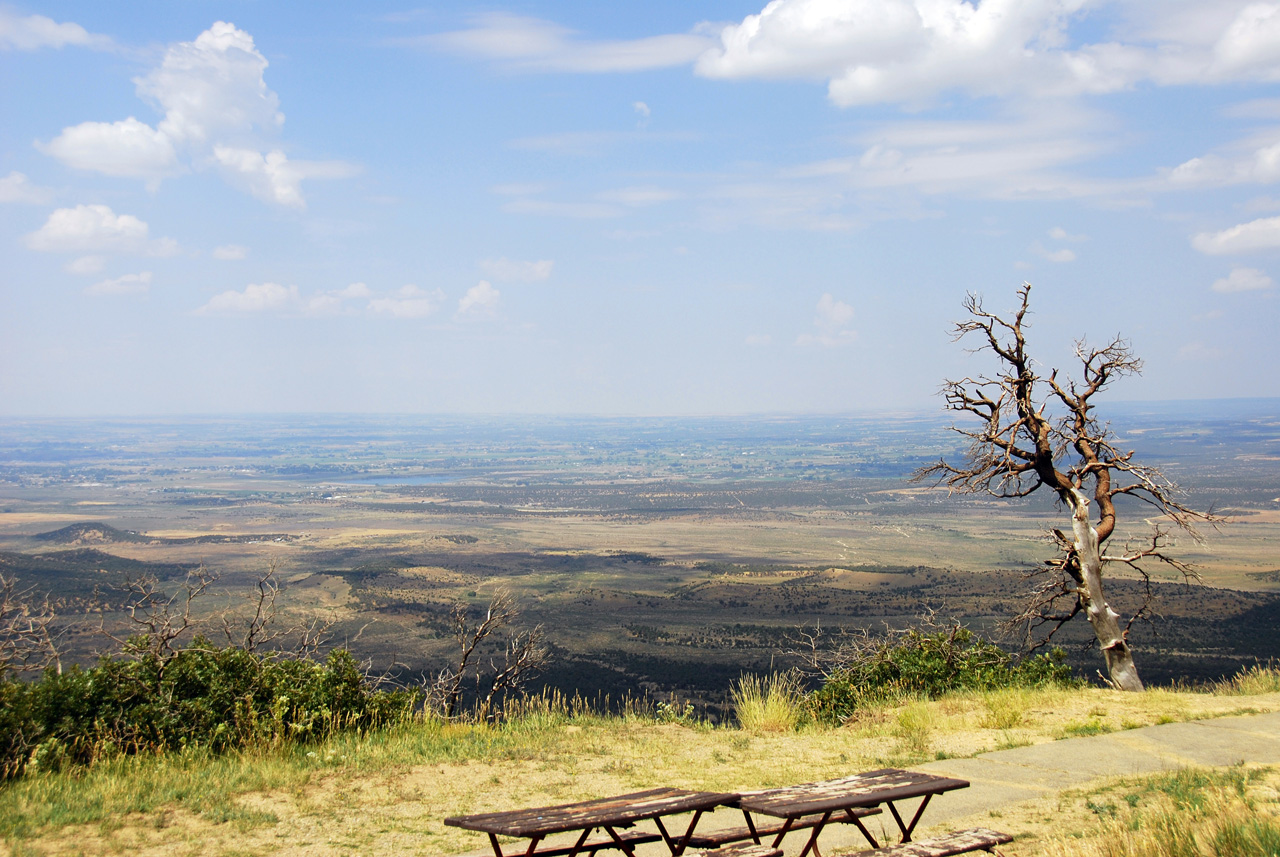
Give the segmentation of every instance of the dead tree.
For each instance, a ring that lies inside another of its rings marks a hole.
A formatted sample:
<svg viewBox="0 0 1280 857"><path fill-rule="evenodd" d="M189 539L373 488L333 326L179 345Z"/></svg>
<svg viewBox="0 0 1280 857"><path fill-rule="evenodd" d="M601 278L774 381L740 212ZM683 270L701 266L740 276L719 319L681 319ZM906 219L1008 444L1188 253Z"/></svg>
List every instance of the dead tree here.
<svg viewBox="0 0 1280 857"><path fill-rule="evenodd" d="M218 580L218 575L201 565L188 572L183 585L171 593L166 593L155 575L149 574L127 579L121 588L125 594L123 609L128 619L125 636L103 630L104 634L130 656L140 658L149 656L155 658L160 674L180 652L183 638L193 632L198 623L194 611L195 601Z"/></svg>
<svg viewBox="0 0 1280 857"><path fill-rule="evenodd" d="M246 617L236 614L242 611L224 610L219 616L226 645L255 654L267 653L272 656L290 656L301 659L315 659L328 640L332 622L315 616L283 623L277 599L281 588L278 565L273 561L258 576L253 587L246 594L250 614Z"/></svg>
<svg viewBox="0 0 1280 857"><path fill-rule="evenodd" d="M33 602L33 588L20 589L16 577L0 574L0 680L9 673L39 671L52 667L60 675L62 671L57 644L58 635L53 628L56 616L47 596L41 602Z"/></svg>
<svg viewBox="0 0 1280 857"><path fill-rule="evenodd" d="M1180 489L1157 469L1134 462L1133 452L1120 449L1110 427L1095 417L1094 399L1116 379L1139 373L1142 365L1127 341L1118 337L1100 349L1078 340L1074 351L1080 363L1080 380L1060 379L1056 369L1040 375L1025 343L1030 285L1019 288L1020 305L1010 319L985 311L980 297L970 294L963 305L971 318L955 324L954 340L974 335L980 340L975 352L989 352L997 359L997 373L943 382L947 410L976 417L978 427L952 427L970 441L965 458L956 465L944 459L915 473L916 481L932 481L954 492L1012 498L1025 497L1043 488L1053 493L1071 515L1071 534L1052 530L1060 554L1032 576L1039 578L1022 612L1009 623L1020 630L1030 649L1046 644L1058 630L1080 614L1086 615L1105 658L1110 682L1117 688L1136 691L1143 689L1127 637L1131 624L1151 611L1150 580L1142 561L1160 561L1193 578L1192 568L1165 552L1170 543L1169 524L1197 538L1195 523L1219 524L1220 517L1185 506ZM1106 567L1117 562L1138 572L1146 584L1147 598L1122 629L1120 616L1108 603L1103 586ZM1149 504L1157 521L1145 541L1110 553L1106 548L1117 524L1117 500L1126 497Z"/></svg>
<svg viewBox="0 0 1280 857"><path fill-rule="evenodd" d="M473 659L482 643L498 631L509 626L518 618L520 611L515 598L506 590L499 590L492 597L482 617L473 624L465 604L456 604L451 610L451 623L454 638L458 646L455 664L438 673L427 692L446 718L457 716L463 693L463 684L469 669L474 671ZM491 716L494 702L519 687L523 681L544 667L549 659L549 651L544 642L541 625L529 631L513 635L505 646L502 666L496 660L490 661L495 673L491 691L479 705L482 716ZM481 676L476 672L477 684Z"/></svg>

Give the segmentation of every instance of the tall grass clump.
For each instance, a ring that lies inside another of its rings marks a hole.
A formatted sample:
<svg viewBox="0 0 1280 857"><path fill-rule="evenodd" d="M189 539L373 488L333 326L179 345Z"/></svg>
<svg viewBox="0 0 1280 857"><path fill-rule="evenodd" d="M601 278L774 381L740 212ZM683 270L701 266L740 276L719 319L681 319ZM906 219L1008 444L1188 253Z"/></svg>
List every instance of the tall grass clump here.
<svg viewBox="0 0 1280 857"><path fill-rule="evenodd" d="M1257 695L1269 693L1280 692L1280 663L1272 660L1264 664L1260 663L1244 668L1234 676L1215 683L1209 688L1212 692L1224 695Z"/></svg>
<svg viewBox="0 0 1280 857"><path fill-rule="evenodd" d="M738 722L743 730L758 733L773 732L777 733L794 731L801 725L805 710L804 694L800 678L796 673L772 673L766 676L743 675L731 688L731 696Z"/></svg>
<svg viewBox="0 0 1280 857"><path fill-rule="evenodd" d="M214 754L247 747L313 742L343 730L363 730L404 720L415 712L419 696L404 690L388 691L375 688L350 652L335 650L322 660L261 654L237 647L219 648L198 637L167 659L146 651L133 657L102 658L95 666L47 672L36 682L0 681L0 779L10 779L31 771L56 771L67 765L89 764L119 756L206 748Z"/></svg>
<svg viewBox="0 0 1280 857"><path fill-rule="evenodd" d="M1280 853L1280 818L1273 791L1269 797L1251 787L1266 771L1234 768L1224 772L1190 769L1156 777L1125 795L1121 806L1102 799L1087 804L1105 819L1083 839L1060 840L1050 843L1045 852L1048 857L1232 857L1278 857Z"/></svg>
<svg viewBox="0 0 1280 857"><path fill-rule="evenodd" d="M825 722L843 722L860 708L894 701L907 697L935 698L949 692L965 690L986 691L1010 687L1070 686L1075 683L1062 651L1018 659L991 642L958 625L934 631L911 629L878 637L861 635L834 652L823 672L821 687L810 695L809 704L815 717Z"/></svg>

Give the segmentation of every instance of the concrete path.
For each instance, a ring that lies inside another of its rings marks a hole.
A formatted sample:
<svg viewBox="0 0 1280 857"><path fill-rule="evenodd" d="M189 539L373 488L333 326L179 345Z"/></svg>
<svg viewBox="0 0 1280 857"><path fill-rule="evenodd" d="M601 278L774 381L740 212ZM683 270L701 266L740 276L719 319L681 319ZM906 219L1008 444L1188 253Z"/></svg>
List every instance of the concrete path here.
<svg viewBox="0 0 1280 857"><path fill-rule="evenodd" d="M1148 773L1190 766L1226 766L1242 762L1280 765L1280 712L1150 726L1099 736L1066 739L1033 746L984 753L971 758L940 761L910 766L915 770L967 779L972 786L933 798L920 824L922 830L949 825L950 820L985 814L1006 805L1052 795L1064 789L1079 787L1103 778ZM828 827L823 834L823 852L860 847L861 837L847 825Z"/></svg>

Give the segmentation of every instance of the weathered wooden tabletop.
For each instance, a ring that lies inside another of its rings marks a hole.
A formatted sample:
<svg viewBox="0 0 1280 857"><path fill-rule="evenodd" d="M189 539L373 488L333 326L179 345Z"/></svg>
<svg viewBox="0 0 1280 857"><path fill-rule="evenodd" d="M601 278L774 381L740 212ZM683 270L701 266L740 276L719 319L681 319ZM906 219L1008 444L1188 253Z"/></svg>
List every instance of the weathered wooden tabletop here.
<svg viewBox="0 0 1280 857"><path fill-rule="evenodd" d="M869 807L915 797L930 796L969 786L969 781L896 769L883 769L832 780L741 794L734 805L749 811L782 818L794 818L810 814L831 812L861 807Z"/></svg>
<svg viewBox="0 0 1280 857"><path fill-rule="evenodd" d="M560 832L625 826L637 821L696 811L703 811L724 805L731 805L739 796L735 793L713 793L670 788L659 788L646 791L600 799L547 807L450 817L445 819L446 825L493 834L517 837L539 837Z"/></svg>

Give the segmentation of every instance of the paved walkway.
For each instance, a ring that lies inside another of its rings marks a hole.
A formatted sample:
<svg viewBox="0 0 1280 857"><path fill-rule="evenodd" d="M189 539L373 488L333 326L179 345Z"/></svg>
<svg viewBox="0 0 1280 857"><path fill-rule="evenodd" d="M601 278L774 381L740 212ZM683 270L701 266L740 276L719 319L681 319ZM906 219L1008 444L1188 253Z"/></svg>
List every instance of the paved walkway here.
<svg viewBox="0 0 1280 857"><path fill-rule="evenodd" d="M948 824L951 820L985 813L1013 803L1044 797L1103 778L1148 773L1190 766L1225 766L1243 762L1280 765L1280 712L1150 726L1099 736L1066 739L1038 745L984 753L974 757L913 765L911 769L968 779L972 787L943 794L932 801L921 822L921 829ZM827 828L823 835L823 852L858 846L862 839L850 827L842 825L837 829Z"/></svg>

